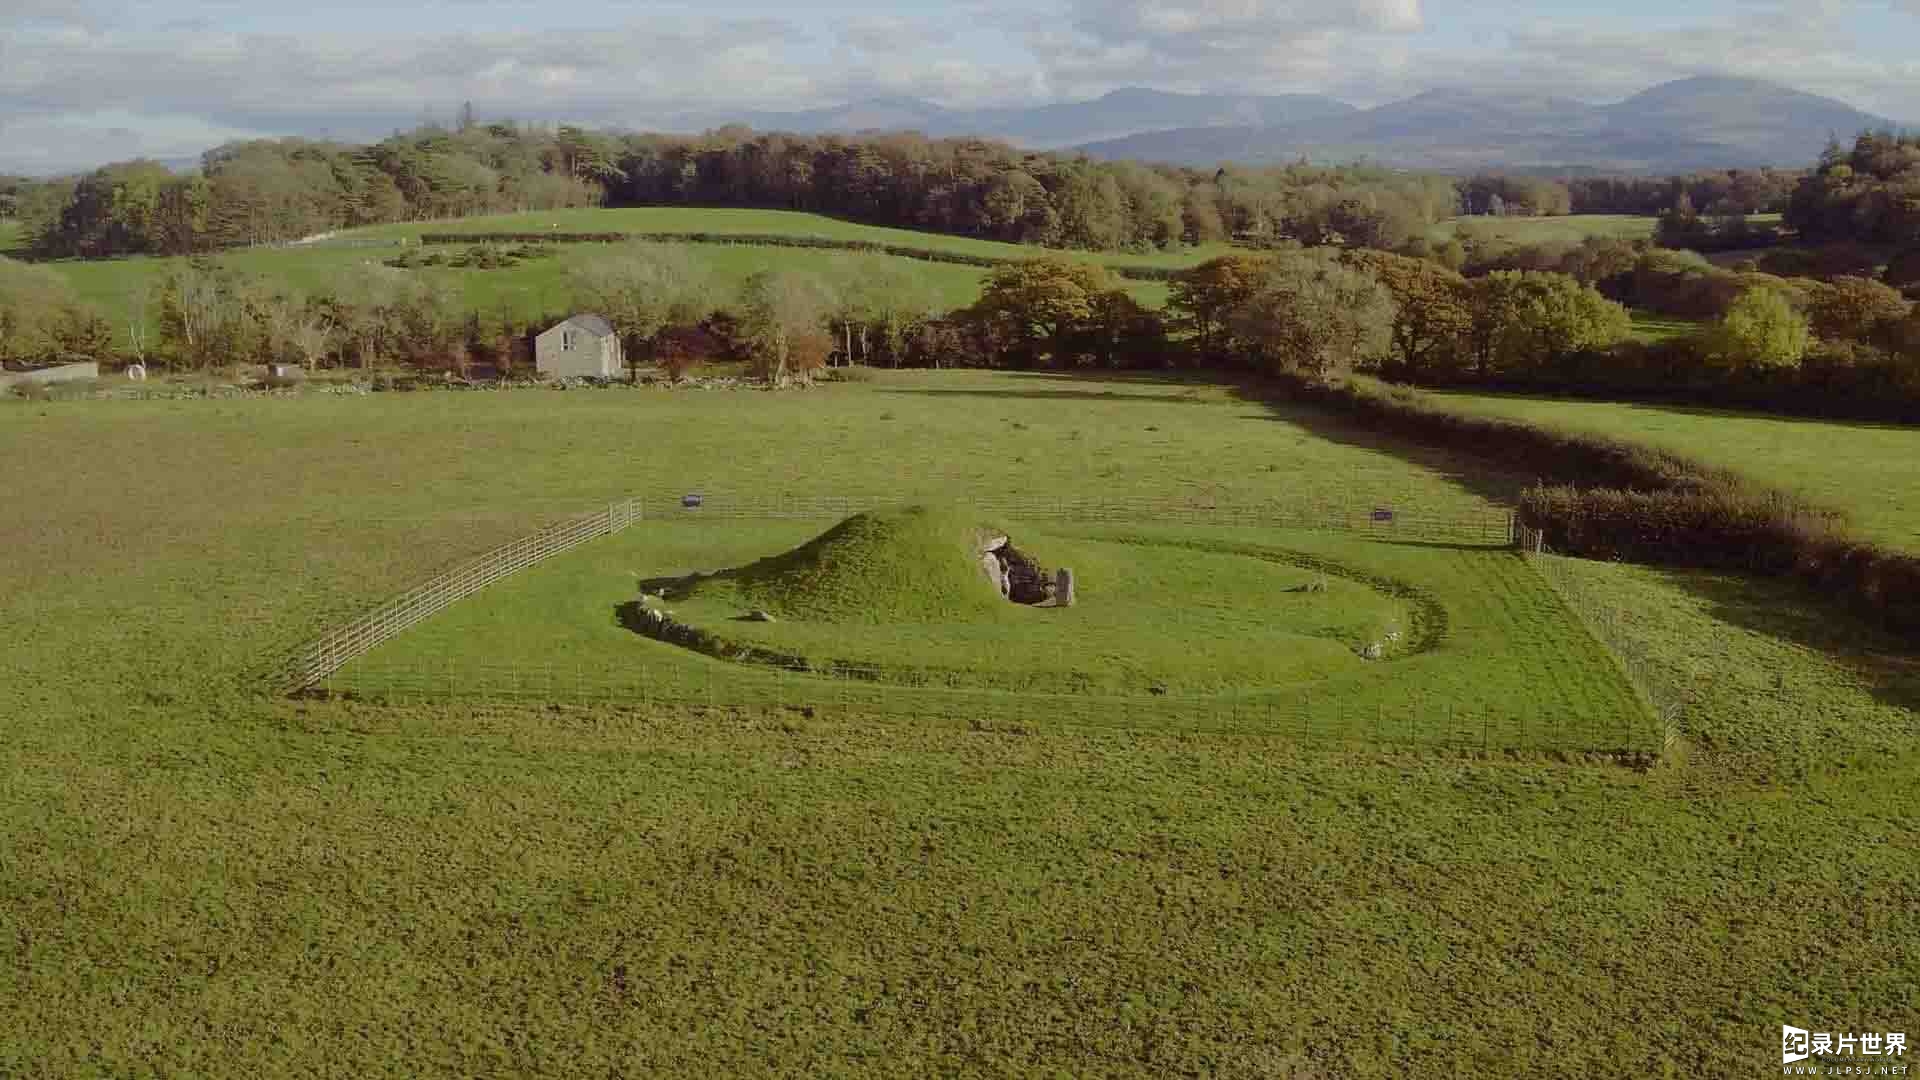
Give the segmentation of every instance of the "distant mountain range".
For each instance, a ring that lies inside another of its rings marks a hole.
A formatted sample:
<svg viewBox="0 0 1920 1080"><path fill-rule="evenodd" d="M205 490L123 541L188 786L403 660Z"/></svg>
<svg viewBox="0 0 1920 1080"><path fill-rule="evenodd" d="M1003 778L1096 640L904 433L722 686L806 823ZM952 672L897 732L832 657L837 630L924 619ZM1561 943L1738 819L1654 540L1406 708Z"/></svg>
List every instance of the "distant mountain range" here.
<svg viewBox="0 0 1920 1080"><path fill-rule="evenodd" d="M1095 100L1037 106L955 110L913 98L872 99L829 108L792 112L706 113L678 116L672 126L684 130L705 130L735 123L761 130L813 134L912 129L933 137L987 136L1035 148L1062 148L1097 140L1118 139L1142 133L1232 125L1258 127L1299 124L1351 116L1360 112L1354 106L1320 95L1249 96L1180 94L1139 88L1117 89Z"/></svg>
<svg viewBox="0 0 1920 1080"><path fill-rule="evenodd" d="M1863 129L1897 127L1893 122L1838 101L1761 80L1702 76L1666 83L1606 106L1494 92L1439 90L1364 110L1325 96L1196 95L1123 88L1091 101L1026 108L952 110L914 99L879 99L814 111L682 117L675 127L698 129L733 123L805 134L913 129L932 136L984 135L1036 148L1082 150L1091 156L1208 166L1223 162L1348 161L1363 159L1394 167L1461 172L1489 169L1555 172L1672 172L1706 168L1810 165L1831 135L1847 140Z"/></svg>

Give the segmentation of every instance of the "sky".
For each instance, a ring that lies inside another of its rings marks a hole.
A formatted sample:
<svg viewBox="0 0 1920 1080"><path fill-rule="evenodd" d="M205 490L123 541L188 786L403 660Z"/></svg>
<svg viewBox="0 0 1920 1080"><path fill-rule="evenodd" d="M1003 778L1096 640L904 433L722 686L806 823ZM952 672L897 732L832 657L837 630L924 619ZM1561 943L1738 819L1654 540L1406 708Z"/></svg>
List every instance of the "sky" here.
<svg viewBox="0 0 1920 1080"><path fill-rule="evenodd" d="M1365 107L1435 89L1470 88L1607 103L1664 81L1700 74L1751 75L1834 97L1905 124L1920 124L1920 0L1356 0L954 0L830 0L802 5L716 0L694 3L619 3L597 0L0 0L0 171L52 173L135 157L189 158L228 139L284 135L369 139L431 119L450 121L467 100L483 118L663 129L687 113L806 108L880 96L912 96L956 107L1082 100L1125 85L1186 92L1322 93Z"/></svg>

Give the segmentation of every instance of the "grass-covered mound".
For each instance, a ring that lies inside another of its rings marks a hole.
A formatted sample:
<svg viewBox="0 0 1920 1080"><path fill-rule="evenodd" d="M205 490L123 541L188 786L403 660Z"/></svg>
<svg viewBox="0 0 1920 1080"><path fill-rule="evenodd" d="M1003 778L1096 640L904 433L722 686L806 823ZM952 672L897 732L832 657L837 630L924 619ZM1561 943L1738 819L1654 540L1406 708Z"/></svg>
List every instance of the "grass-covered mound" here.
<svg viewBox="0 0 1920 1080"><path fill-rule="evenodd" d="M1355 674L1374 663L1360 656L1370 643L1383 643L1381 659L1392 661L1426 647L1440 629L1430 601L1408 584L1350 569L1334 561L1275 548L1251 552L1012 524L1004 529L963 508L919 506L856 516L781 554L718 573L648 580L642 588L663 590L664 599L622 606L622 621L646 636L739 663L793 667L888 682L1057 692L1142 693L1153 690L1212 693L1294 686ZM1072 607L1018 605L1002 598L981 567L981 549L994 536L1005 536L1048 568L1072 567L1080 584Z"/></svg>
<svg viewBox="0 0 1920 1080"><path fill-rule="evenodd" d="M920 505L854 515L807 544L733 571L695 579L670 592L674 600L764 610L781 618L821 623L977 622L1007 615L1010 604L1000 597L980 566L980 555L987 538L1005 533L985 523L980 516L959 508Z"/></svg>

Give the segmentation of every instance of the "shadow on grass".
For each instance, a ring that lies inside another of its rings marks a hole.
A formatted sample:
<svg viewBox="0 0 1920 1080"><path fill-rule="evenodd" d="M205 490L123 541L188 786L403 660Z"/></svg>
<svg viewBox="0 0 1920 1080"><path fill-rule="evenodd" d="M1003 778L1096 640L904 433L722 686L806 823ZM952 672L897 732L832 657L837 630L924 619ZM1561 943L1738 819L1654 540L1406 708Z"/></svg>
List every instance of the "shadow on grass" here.
<svg viewBox="0 0 1920 1080"><path fill-rule="evenodd" d="M1708 613L1719 621L1820 654L1853 672L1868 686L1877 702L1910 711L1920 711L1920 658L1911 642L1866 620L1814 590L1795 581L1772 579L1760 583L1720 571L1662 569L1657 574L1664 582L1708 602Z"/></svg>
<svg viewBox="0 0 1920 1080"><path fill-rule="evenodd" d="M1522 490L1539 479L1514 462L1492 462L1451 449L1419 443L1398 435L1372 430L1353 420L1306 403L1288 400L1279 386L1248 380L1232 384L1237 397L1264 408L1269 414L1261 419L1292 424L1323 440L1338 444L1392 455L1416 465L1476 495L1502 505L1513 506Z"/></svg>
<svg viewBox="0 0 1920 1080"><path fill-rule="evenodd" d="M1721 622L1817 653L1857 674L1879 702L1904 709L1920 709L1920 652L1914 642L1865 620L1845 605L1792 579L1758 581L1722 572L1662 568L1661 576L1668 584L1708 601L1710 614ZM1296 424L1330 441L1393 454L1488 498L1508 503L1534 479L1512 463L1366 430L1348 419L1307 404L1286 400L1281 388L1250 381L1236 385L1240 396L1264 406L1275 420ZM1677 410L1706 419L1750 415L1698 408ZM1797 423L1822 423L1804 418L1777 418ZM1783 594L1794 602L1781 603Z"/></svg>

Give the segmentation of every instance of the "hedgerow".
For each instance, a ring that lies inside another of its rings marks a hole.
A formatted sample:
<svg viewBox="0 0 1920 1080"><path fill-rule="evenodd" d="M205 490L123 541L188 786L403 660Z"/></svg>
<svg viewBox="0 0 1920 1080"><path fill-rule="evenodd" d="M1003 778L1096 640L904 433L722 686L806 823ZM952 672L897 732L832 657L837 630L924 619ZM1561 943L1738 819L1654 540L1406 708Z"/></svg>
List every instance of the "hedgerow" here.
<svg viewBox="0 0 1920 1080"><path fill-rule="evenodd" d="M1821 594L1907 633L1920 632L1920 557L1876 545L1852 532L1843 514L1798 495L1669 450L1522 421L1455 412L1423 392L1361 380L1328 385L1287 378L1284 392L1413 439L1505 461L1523 460L1539 470L1540 482L1522 492L1518 512L1522 525L1542 531L1545 545L1565 554L1654 565L1725 569L1798 580Z"/></svg>

